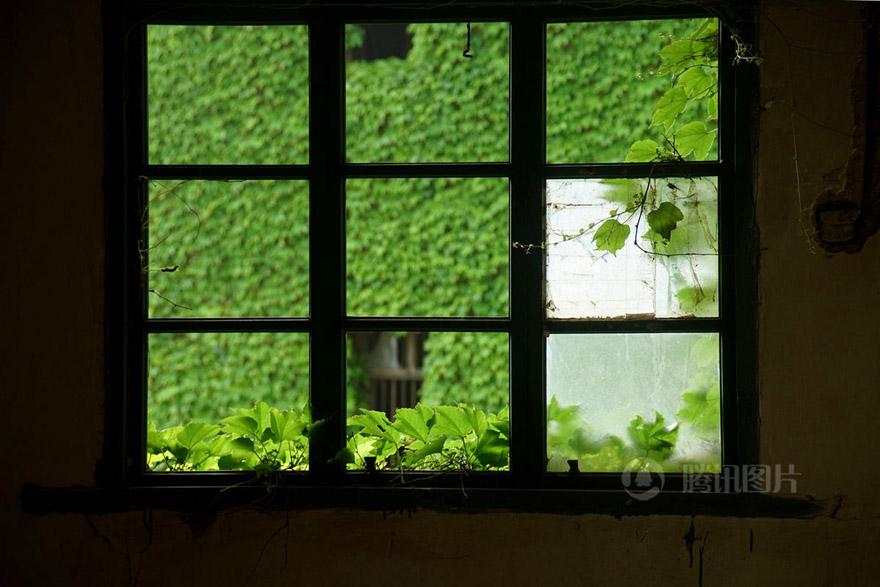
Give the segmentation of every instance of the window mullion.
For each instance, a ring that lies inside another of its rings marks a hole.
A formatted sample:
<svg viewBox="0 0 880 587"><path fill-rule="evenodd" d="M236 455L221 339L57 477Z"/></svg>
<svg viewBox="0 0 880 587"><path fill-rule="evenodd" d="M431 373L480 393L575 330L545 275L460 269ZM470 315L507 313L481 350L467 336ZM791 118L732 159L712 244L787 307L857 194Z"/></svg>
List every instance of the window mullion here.
<svg viewBox="0 0 880 587"><path fill-rule="evenodd" d="M141 257L142 242L146 242L147 218L145 210L148 199L148 184L140 175L147 162L147 126L146 25L133 26L127 40L132 50L126 56L126 91L130 99L125 102L126 166L126 204L127 254L124 271L127 288L126 301L130 311L126 314L125 343L128 349L138 349L128 355L129 359L126 366L125 438L123 448L130 457L125 464L127 479L136 479L144 470L146 443L146 422L148 359L147 354L148 344L145 325L147 313L147 304L143 268L149 259Z"/></svg>
<svg viewBox="0 0 880 587"><path fill-rule="evenodd" d="M521 481L534 480L543 473L545 457L544 408L543 272L543 252L537 248L527 252L522 248L511 249L511 470ZM519 14L511 23L511 158L514 167L511 176L511 237L513 242L540 243L543 237L544 94L544 25L535 13L528 11Z"/></svg>
<svg viewBox="0 0 880 587"><path fill-rule="evenodd" d="M722 29L720 41L719 76L721 129L719 155L725 168L719 180L719 240L723 254L720 259L722 338L722 408L723 462L729 464L747 464L759 462L755 365L757 310L757 276L758 240L753 233L755 224L751 166L753 131L751 113L757 111L754 75L754 68L735 64L731 56L736 53L736 41ZM739 42L749 42L749 27L738 26Z"/></svg>
<svg viewBox="0 0 880 587"><path fill-rule="evenodd" d="M319 473L331 471L328 462L344 445L345 357L345 340L342 328L344 311L344 254L343 181L341 175L341 164L343 160L343 77L342 24L328 13L310 23L309 38L310 128L310 165L314 168L310 185L309 226L310 252L310 398L313 419L325 421L310 440L310 470Z"/></svg>

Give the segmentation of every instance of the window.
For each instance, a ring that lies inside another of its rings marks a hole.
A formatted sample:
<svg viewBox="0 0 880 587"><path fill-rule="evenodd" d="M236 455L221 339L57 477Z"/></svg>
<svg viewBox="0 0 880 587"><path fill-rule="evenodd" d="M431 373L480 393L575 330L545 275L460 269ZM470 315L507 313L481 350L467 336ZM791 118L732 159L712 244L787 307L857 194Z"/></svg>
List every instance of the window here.
<svg viewBox="0 0 880 587"><path fill-rule="evenodd" d="M111 331L125 340L116 382L126 395L110 414L127 424L107 434L124 439L121 473L130 483L230 485L241 471L287 474L286 485L392 485L404 475L425 487L620 488L620 472L657 466L674 478L686 466L744 462L752 453L747 336L750 304L747 233L734 220L748 218L735 201L744 184L731 47L712 15L675 9L504 8L411 6L284 10L188 8L128 11L125 127L125 205L113 209L126 228L109 233L121 247L116 286L124 305Z"/></svg>

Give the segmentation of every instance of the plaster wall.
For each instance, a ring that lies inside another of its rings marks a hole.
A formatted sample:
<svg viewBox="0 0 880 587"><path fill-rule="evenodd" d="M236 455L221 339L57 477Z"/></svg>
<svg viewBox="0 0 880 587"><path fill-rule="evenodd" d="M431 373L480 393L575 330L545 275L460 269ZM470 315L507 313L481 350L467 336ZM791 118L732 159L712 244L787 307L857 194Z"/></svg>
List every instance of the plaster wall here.
<svg viewBox="0 0 880 587"><path fill-rule="evenodd" d="M860 2L763 2L761 10L761 113L755 182L761 253L760 271L759 368L762 461L797 466L799 494L840 504L815 518L800 520L662 516L650 517L569 516L509 513L476 514L404 513L322 510L270 515L242 510L202 520L165 512L100 515L62 514L24 514L18 494L25 482L51 486L92 485L103 439L103 197L103 163L101 23L98 0L13 0L0 27L0 352L0 530L0 585L300 584L305 585L379 584L396 577L405 584L517 584L874 585L871 559L880 549L880 502L875 452L880 349L875 332L880 323L880 235L869 238L860 253L831 255L811 244L809 207L820 192L835 187L852 151L852 83L865 40Z"/></svg>

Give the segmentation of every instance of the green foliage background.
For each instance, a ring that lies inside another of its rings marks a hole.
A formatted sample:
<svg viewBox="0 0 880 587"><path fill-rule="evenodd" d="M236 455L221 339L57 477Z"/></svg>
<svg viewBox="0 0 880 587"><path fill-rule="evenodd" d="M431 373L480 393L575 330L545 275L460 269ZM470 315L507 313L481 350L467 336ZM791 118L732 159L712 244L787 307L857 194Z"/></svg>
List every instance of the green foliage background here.
<svg viewBox="0 0 880 587"><path fill-rule="evenodd" d="M308 38L304 27L149 26L149 152L151 162L166 164L203 163L276 164L308 162ZM479 178L466 180L353 180L349 185L347 213L357 229L347 233L349 312L374 315L493 316L508 314L508 194L506 181ZM149 246L148 284L150 316L300 316L306 313L308 290L307 224L309 211L306 189L300 182L275 182L152 184L144 237ZM407 57L348 62L346 69L347 158L352 161L503 161L508 159L508 29L504 23L473 23L470 59L464 58L465 24L410 24L413 46ZM659 68L658 50L669 43L668 35L682 35L695 28L692 21L639 21L614 23L553 25L548 36L548 160L552 162L623 161L633 140L648 137L653 107L669 82L648 73ZM239 335L154 336L150 343L149 413L159 428L195 420L219 421L233 407L248 407L257 399L279 407L301 405L308 396L308 350L303 345L277 344L275 336L252 336L245 345ZM434 334L427 338L423 400L428 403L472 402L484 409L497 410L508 402L508 341L502 335L476 348L461 344L462 335ZM351 25L346 43L355 46L364 35Z"/></svg>
<svg viewBox="0 0 880 587"><path fill-rule="evenodd" d="M553 163L623 162L630 146L635 140L650 138L662 143L662 133L657 129L650 130L651 116L658 99L669 81L658 76L660 61L658 53L672 38L684 36L694 29L699 20L662 20L592 23L557 23L548 25L547 40L547 161Z"/></svg>

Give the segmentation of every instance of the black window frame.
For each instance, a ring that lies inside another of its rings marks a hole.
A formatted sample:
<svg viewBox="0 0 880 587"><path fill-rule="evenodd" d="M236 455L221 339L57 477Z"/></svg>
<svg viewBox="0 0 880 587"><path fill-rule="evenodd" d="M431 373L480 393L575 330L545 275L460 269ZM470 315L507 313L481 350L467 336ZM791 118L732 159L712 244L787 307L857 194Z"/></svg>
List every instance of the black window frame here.
<svg viewBox="0 0 880 587"><path fill-rule="evenodd" d="M310 378L337 392L311 396L313 415L327 420L328 437L313 440L310 471L285 473L284 485L298 492L296 507L345 506L395 508L434 504L462 504L520 509L608 511L626 502L618 473L567 475L546 472L545 336L555 332L719 332L722 340L722 462L733 466L759 462L756 399L756 245L751 188L754 72L733 62L735 43L722 32L719 65L719 154L717 162L554 164L545 163L545 26L549 22L718 17L699 7L637 7L612 3L531 5L443 3L436 7L349 2L345 9L335 6L226 7L217 2L181 4L144 0L105 6L107 145L107 328L107 410L102 480L110 488L174 489L200 503L205 491L241 485L248 473L145 473L147 334L154 332L308 332L313 350ZM510 310L508 318L353 318L345 316L344 184L348 177L470 177L508 177L510 181L510 241L535 243L544 241L544 185L549 178L717 176L719 185L720 307L719 318L579 321L552 321L544 318L544 257L540 250L510 250ZM406 489L392 482L393 474L343 471L327 462L344 443L345 332L354 330L510 332L511 471L437 475L409 473ZM148 319L137 247L146 179L307 179L310 186L310 317L304 318ZM345 163L344 30L345 22L502 21L510 23L510 158L506 163ZM310 159L307 165L151 165L147 163L146 64L145 32L147 24L307 24L310 30ZM668 474L664 498L641 505L644 511L695 511L703 496L681 494L681 475ZM608 490L606 497L581 490ZM736 32L747 39L745 25Z"/></svg>

